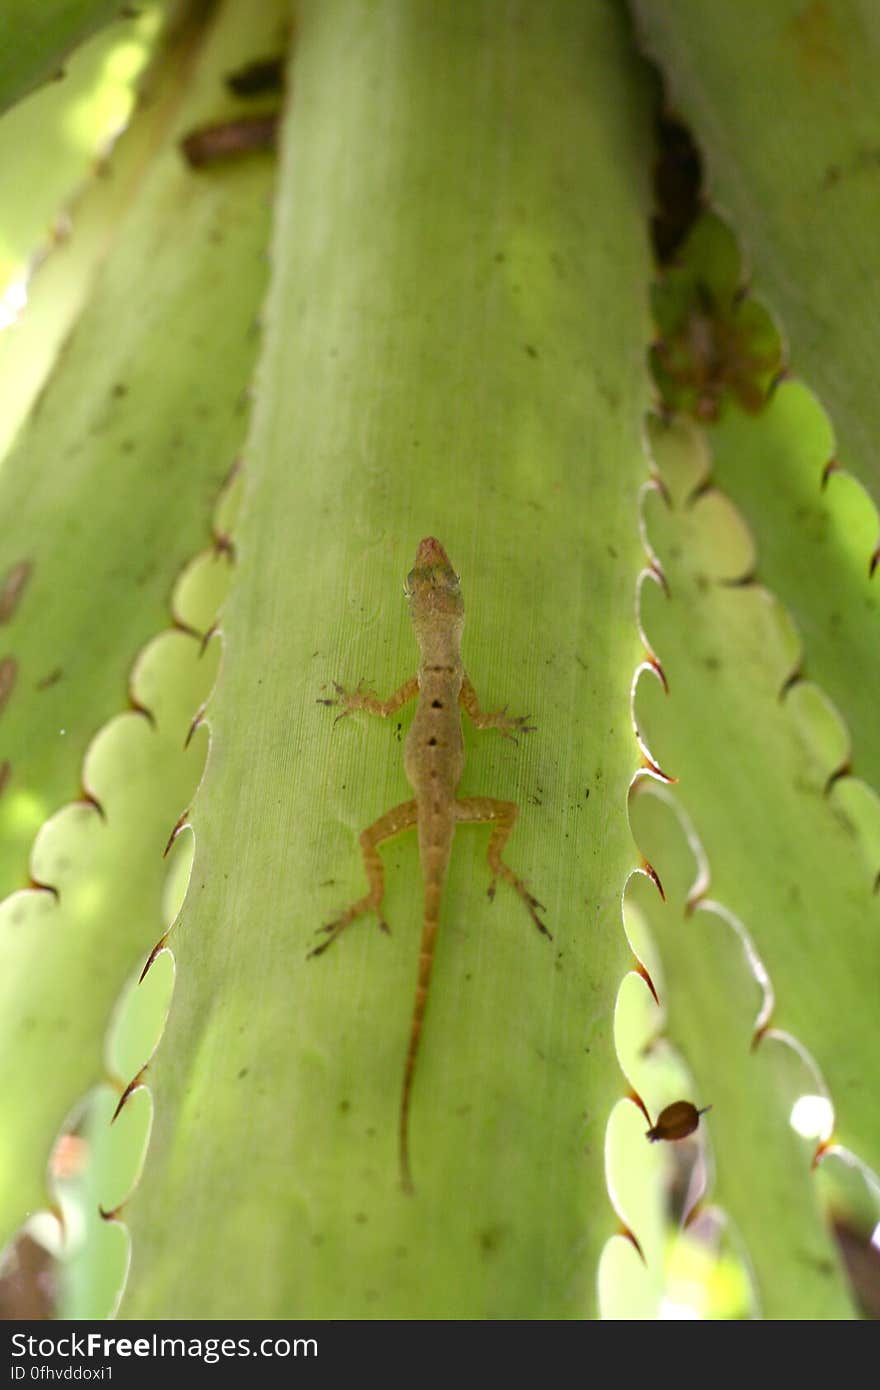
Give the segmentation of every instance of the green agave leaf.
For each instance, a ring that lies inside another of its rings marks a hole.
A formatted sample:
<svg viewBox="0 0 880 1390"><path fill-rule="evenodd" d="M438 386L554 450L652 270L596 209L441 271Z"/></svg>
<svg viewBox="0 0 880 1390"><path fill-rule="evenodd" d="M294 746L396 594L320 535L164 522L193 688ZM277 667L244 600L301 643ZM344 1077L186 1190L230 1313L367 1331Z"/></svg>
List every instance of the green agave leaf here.
<svg viewBox="0 0 880 1390"><path fill-rule="evenodd" d="M880 1123L870 1095L876 1037L873 984L880 902L873 890L873 854L841 796L847 783L829 782L849 748L846 729L819 689L802 681L790 688L787 679L798 661L800 645L791 620L776 598L757 584L740 582L756 565L752 539L739 513L721 492L694 487L705 470L705 453L688 429L658 425L652 439L670 505L655 491L646 498L646 529L668 581L669 597L655 584L642 588L642 620L650 645L662 661L670 692L667 698L658 681L641 681L635 708L641 733L665 773L678 777L681 799L695 823L711 868L711 892L749 929L775 994L773 1024L792 1034L813 1055L825 1079L836 1110L836 1136L876 1170L880 1156Z"/></svg>
<svg viewBox="0 0 880 1390"><path fill-rule="evenodd" d="M0 21L0 112L35 87L50 80L63 78L63 63L69 52L98 29L114 20L131 20L125 13L127 7L118 0L5 0Z"/></svg>
<svg viewBox="0 0 880 1390"><path fill-rule="evenodd" d="M189 897L173 937L178 979L169 1025L151 1079L157 1114L144 1177L129 1207L133 1265L124 1316L224 1317L261 1316L583 1317L594 1309L598 1255L614 1224L603 1175L605 1121L622 1088L611 1034L614 997L629 956L620 918L620 889L634 856L625 803L634 761L628 687L639 652L632 603L641 554L634 519L643 468L637 432L646 337L646 102L615 10L560 0L509 15L493 3L457 6L302 4L282 170L265 352L259 374L237 583L224 618L225 666L211 716L212 756L194 814L196 857ZM462 828L455 845L413 1098L411 1140L416 1196L400 1190L396 1150L399 1092L414 992L422 893L412 835L386 849L388 938L364 921L320 959L305 961L317 927L363 889L357 832L407 794L401 763L402 725L351 717L338 726L316 699L332 678L391 691L416 662L400 589L421 535L438 534L462 575L468 613L464 657L484 704L533 714L538 730L517 746L468 730L464 793L516 798L523 811L506 853L545 903L555 941L541 939L510 891L487 904L486 833Z"/></svg>
<svg viewBox="0 0 880 1390"><path fill-rule="evenodd" d="M699 1129L708 1135L715 1171L709 1195L737 1225L752 1269L760 1312L768 1318L849 1318L853 1311L837 1251L822 1213L810 1168L812 1154L790 1126L791 1105L798 1094L816 1089L813 1074L782 1039L767 1034L756 1051L752 1047L755 1028L769 1001L752 965L752 943L722 907L708 901L691 908L692 891L703 869L673 812L673 801L643 782L633 801L633 825L640 845L662 869L666 902L644 877L632 879L626 898L630 931L650 931L663 959L655 981L665 1014L665 1036L690 1059L696 1089L685 1097L649 1091L651 1075L643 1058L633 1058L629 1073L653 1113L677 1098L712 1107ZM644 1122L632 1106L632 1125L644 1133ZM663 1015L656 1009L658 1032ZM680 1144L697 1144L697 1136Z"/></svg>
<svg viewBox="0 0 880 1390"><path fill-rule="evenodd" d="M266 159L196 175L181 160L176 137L209 110L227 114L222 78L232 67L278 41L280 9L267 4L256 26L253 13L230 6L189 71L189 89L168 115L162 144L122 224L99 285L33 417L0 477L3 512L17 519L2 541L3 732L2 857L5 890L27 882L28 850L33 886L11 893L0 906L3 999L0 1050L0 1234L5 1239L27 1212L47 1200L44 1167L60 1125L103 1071L103 1035L121 987L161 935L166 872L162 856L170 831L193 795L204 763L207 731L190 727L216 676L220 642L203 643L196 627L208 613L205 585L192 586L193 563L174 584L183 564L211 535L211 508L245 430L241 402L256 351L253 323L262 298L272 170ZM223 535L231 503L228 497L216 514L218 581L228 577ZM143 645L168 620L171 597L181 628ZM128 695L136 708L106 723ZM83 796L46 820L82 784ZM131 1079L112 1073L119 1089Z"/></svg>
<svg viewBox="0 0 880 1390"><path fill-rule="evenodd" d="M634 9L646 49L660 65L670 103L690 125L707 162L710 194L732 219L754 272L754 283L781 316L789 342L792 368L816 391L833 418L841 459L880 501L880 402L875 383L876 326L880 313L880 278L877 274L876 229L880 220L880 185L877 178L880 120L875 95L880 45L880 11L865 0L838 0L833 4L795 0L745 0L737 5L707 4L702 0L634 0Z"/></svg>
<svg viewBox="0 0 880 1390"><path fill-rule="evenodd" d="M271 167L260 158L224 171L193 172L183 161L175 138L209 108L224 113L223 74L240 59L241 35L235 33L236 48L221 39L195 75L184 111L177 100L167 109L163 143L118 226L113 254L38 406L0 472L0 510L17 521L0 540L0 577L8 600L2 608L3 707L0 764L5 768L0 810L0 891L7 893L25 882L28 847L42 820L79 789L80 766L89 737L125 703L128 673L139 648L166 623L172 584L185 562L210 539L210 512L246 428L241 397L250 379L256 352L255 320L264 289ZM223 285L222 313L215 296Z"/></svg>

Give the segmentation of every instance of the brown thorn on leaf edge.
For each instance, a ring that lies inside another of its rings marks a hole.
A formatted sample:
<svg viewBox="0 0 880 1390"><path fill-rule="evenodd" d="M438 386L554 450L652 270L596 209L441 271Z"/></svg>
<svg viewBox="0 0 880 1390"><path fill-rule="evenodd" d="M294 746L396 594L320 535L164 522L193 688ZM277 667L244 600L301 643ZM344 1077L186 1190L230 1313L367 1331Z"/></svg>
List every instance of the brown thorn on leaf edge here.
<svg viewBox="0 0 880 1390"><path fill-rule="evenodd" d="M131 1095L142 1083L144 1075L147 1069L146 1063L136 1074L134 1078L127 1085L121 1095L110 1121L111 1126L116 1121L123 1107Z"/></svg>
<svg viewBox="0 0 880 1390"><path fill-rule="evenodd" d="M667 598L671 598L671 592L665 572L656 557L652 557L647 568L649 573L653 575L656 579Z"/></svg>
<svg viewBox="0 0 880 1390"><path fill-rule="evenodd" d="M28 885L32 891L47 892L54 896L56 902L60 902L60 890L54 885L40 881L31 875L28 880Z"/></svg>
<svg viewBox="0 0 880 1390"><path fill-rule="evenodd" d="M750 1046L750 1051L755 1052L758 1048L764 1037L768 1031L771 1025L771 1021L768 1017L754 1032Z"/></svg>
<svg viewBox="0 0 880 1390"><path fill-rule="evenodd" d="M101 819L106 823L107 817L104 807L96 795L88 791L82 786L80 797L78 798L81 803L91 805L96 811Z"/></svg>
<svg viewBox="0 0 880 1390"><path fill-rule="evenodd" d="M660 1000L650 974L642 962L635 956L635 971L646 983L657 1006L660 1007Z"/></svg>
<svg viewBox="0 0 880 1390"><path fill-rule="evenodd" d="M669 687L663 666L660 661L654 654L649 652L646 656L647 663L655 672L666 694L669 695Z"/></svg>
<svg viewBox="0 0 880 1390"><path fill-rule="evenodd" d="M642 752L642 765L655 775L661 780L667 784L672 785L677 784L678 779L667 774L663 770L643 749Z"/></svg>
<svg viewBox="0 0 880 1390"><path fill-rule="evenodd" d="M125 1204L121 1203L113 1208L108 1210L99 1204L97 1209L102 1220L110 1222L119 1220Z"/></svg>
<svg viewBox="0 0 880 1390"><path fill-rule="evenodd" d="M846 759L836 768L830 773L824 785L823 791L823 795L827 798L838 781L845 777L852 775L852 764L850 759Z"/></svg>
<svg viewBox="0 0 880 1390"><path fill-rule="evenodd" d="M175 840L185 826L188 822L189 810L187 809L178 820L172 830L162 854L163 859L166 858Z"/></svg>
<svg viewBox="0 0 880 1390"><path fill-rule="evenodd" d="M650 1125L650 1116L646 1106L642 1098L637 1091L631 1087L626 1093L626 1098L639 1108L647 1121Z"/></svg>
<svg viewBox="0 0 880 1390"><path fill-rule="evenodd" d="M229 559L230 563L235 564L236 556L235 544L230 534L214 531L213 533L213 549L217 555L224 555Z"/></svg>
<svg viewBox="0 0 880 1390"><path fill-rule="evenodd" d="M753 564L749 569L739 576L727 578L720 578L718 581L719 585L726 588L745 588L757 583L757 573L756 566Z"/></svg>
<svg viewBox="0 0 880 1390"><path fill-rule="evenodd" d="M618 1230L618 1234L629 1241L633 1246L644 1264L647 1264L644 1253L640 1244L633 1232L625 1224L621 1223Z"/></svg>
<svg viewBox="0 0 880 1390"><path fill-rule="evenodd" d="M811 1170L815 1170L819 1165L827 1152L834 1147L834 1138L830 1136L819 1142L815 1152L811 1161Z"/></svg>
<svg viewBox="0 0 880 1390"><path fill-rule="evenodd" d="M168 938L169 933L165 932L159 939L152 949L148 956L138 980L138 984L142 983L159 953L165 948Z"/></svg>
<svg viewBox="0 0 880 1390"><path fill-rule="evenodd" d="M880 545L878 545L871 557L869 563L869 579L872 579L880 561Z"/></svg>
<svg viewBox="0 0 880 1390"><path fill-rule="evenodd" d="M146 718L151 727L155 730L157 726L157 722L153 713L148 707L143 704L131 693L129 693L129 705L131 710L135 713Z"/></svg>
<svg viewBox="0 0 880 1390"><path fill-rule="evenodd" d="M841 471L841 465L834 456L825 464L821 475L820 490L824 491L832 474Z"/></svg>
<svg viewBox="0 0 880 1390"><path fill-rule="evenodd" d="M204 721L206 707L203 705L196 714L192 720L184 742L184 749L188 748L191 741L195 734L197 729Z"/></svg>
<svg viewBox="0 0 880 1390"><path fill-rule="evenodd" d="M659 876L654 868L647 859L643 857L642 862L642 872L654 883L660 894L662 900L666 903L666 896Z"/></svg>
<svg viewBox="0 0 880 1390"><path fill-rule="evenodd" d="M176 613L172 613L172 628L199 641L203 640L203 633L184 621L176 614Z"/></svg>
<svg viewBox="0 0 880 1390"><path fill-rule="evenodd" d="M211 640L219 631L219 624L215 621L209 626L201 637L201 643L199 657L203 657Z"/></svg>
<svg viewBox="0 0 880 1390"><path fill-rule="evenodd" d="M766 397L767 401L770 401L780 385L785 381L790 379L789 368L787 365L782 365L771 378L767 388Z"/></svg>
<svg viewBox="0 0 880 1390"><path fill-rule="evenodd" d="M707 896L708 888L704 886L689 894L685 902L684 913L685 918L691 917Z"/></svg>
<svg viewBox="0 0 880 1390"><path fill-rule="evenodd" d="M668 509L673 510L673 505L672 498L664 479L660 473L651 471L647 484L660 494Z"/></svg>
<svg viewBox="0 0 880 1390"><path fill-rule="evenodd" d="M711 474L699 481L688 495L685 501L686 508L691 508L704 496L709 492L715 489L715 484Z"/></svg>
<svg viewBox="0 0 880 1390"><path fill-rule="evenodd" d="M785 680L781 684L778 697L780 703L784 700L789 691L797 684L804 679L804 671L802 661L798 664Z"/></svg>

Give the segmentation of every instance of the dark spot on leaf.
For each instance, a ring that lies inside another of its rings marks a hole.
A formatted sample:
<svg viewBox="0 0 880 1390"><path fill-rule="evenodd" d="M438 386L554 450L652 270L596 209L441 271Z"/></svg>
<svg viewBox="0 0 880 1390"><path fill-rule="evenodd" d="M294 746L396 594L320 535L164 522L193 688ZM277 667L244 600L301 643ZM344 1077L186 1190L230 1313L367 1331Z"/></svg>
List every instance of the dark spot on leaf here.
<svg viewBox="0 0 880 1390"><path fill-rule="evenodd" d="M283 89L284 69L284 56L276 56L252 61L228 74L225 79L227 88L238 97L249 98L268 92L279 92Z"/></svg>
<svg viewBox="0 0 880 1390"><path fill-rule="evenodd" d="M18 563L9 570L0 586L0 623L8 622L13 615L21 598L32 571L32 563L26 560Z"/></svg>

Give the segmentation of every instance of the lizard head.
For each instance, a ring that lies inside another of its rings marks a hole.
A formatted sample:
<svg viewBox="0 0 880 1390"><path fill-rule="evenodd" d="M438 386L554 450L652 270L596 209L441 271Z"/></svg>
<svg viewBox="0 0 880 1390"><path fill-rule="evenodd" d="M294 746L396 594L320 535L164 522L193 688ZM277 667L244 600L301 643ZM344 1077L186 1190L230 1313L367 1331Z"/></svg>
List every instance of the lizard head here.
<svg viewBox="0 0 880 1390"><path fill-rule="evenodd" d="M435 538L427 537L418 546L414 568L408 574L405 585L405 592L410 604L411 619L417 630L423 627L431 628L437 619L453 620L459 631L463 623L464 610L459 578L453 569L443 546Z"/></svg>

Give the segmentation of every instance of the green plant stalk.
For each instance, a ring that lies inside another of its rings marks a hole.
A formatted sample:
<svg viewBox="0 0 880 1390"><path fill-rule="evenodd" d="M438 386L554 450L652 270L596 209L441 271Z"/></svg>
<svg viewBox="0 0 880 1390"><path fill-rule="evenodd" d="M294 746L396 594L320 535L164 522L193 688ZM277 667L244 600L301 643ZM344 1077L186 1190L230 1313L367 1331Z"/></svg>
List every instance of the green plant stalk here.
<svg viewBox="0 0 880 1390"><path fill-rule="evenodd" d="M617 12L603 4L443 5L303 3L283 151L265 352L259 371L238 582L224 618L225 666L213 706L210 770L193 812L197 852L189 896L173 938L178 981L168 1029L151 1075L158 1115L143 1181L128 1209L134 1252L124 1316L581 1317L594 1311L598 1255L614 1224L602 1171L605 1119L622 1086L611 1035L614 998L628 955L620 914L620 887L635 858L624 802L634 763L628 688L638 653L633 586L642 558L636 527L647 287L646 100ZM454 847L410 1120L416 1196L401 1193L396 1158L397 1106L416 975L422 901L415 843L405 837L386 850L388 939L365 921L319 960L305 961L316 928L363 888L356 833L406 793L397 728L352 718L337 726L316 700L327 680L368 678L386 694L414 668L415 652L400 591L419 538L436 533L460 570L468 608L463 657L486 705L532 714L538 729L518 746L468 732L464 793L511 797L523 808L507 857L545 902L554 942L542 939L511 892L486 903L485 831L461 829Z"/></svg>

